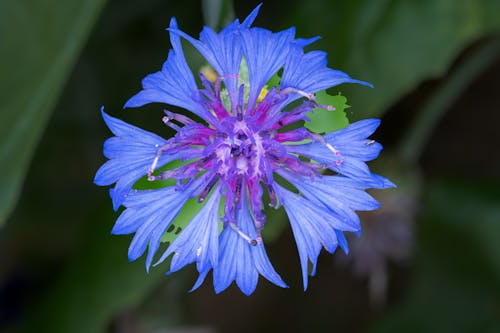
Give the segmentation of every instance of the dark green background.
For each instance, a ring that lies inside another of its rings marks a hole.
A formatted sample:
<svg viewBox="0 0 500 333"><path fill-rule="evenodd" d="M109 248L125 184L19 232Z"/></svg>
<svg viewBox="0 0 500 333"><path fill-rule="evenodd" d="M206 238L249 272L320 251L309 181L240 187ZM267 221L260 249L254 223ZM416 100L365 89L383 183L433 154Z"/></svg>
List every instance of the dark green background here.
<svg viewBox="0 0 500 333"><path fill-rule="evenodd" d="M385 302L374 304L370 297L368 279L353 274L351 267L338 264L341 253L320 255L317 277L311 279L307 292L302 292L297 252L287 223L276 216L268 247L269 257L291 288L282 290L261 279L254 295L246 297L234 286L220 295L215 295L209 282L194 293L186 293L196 278L193 266L168 277L164 275L168 265L159 266L146 275L143 259L129 264L126 257L130 237L109 235L116 217L105 189L91 183L96 170L103 163L102 142L110 135L100 117L99 108L102 104L110 114L166 136L171 135L161 124L161 105L122 111L123 103L140 89L140 79L161 67L170 47L166 28L171 17L176 15L181 29L196 37L205 20L220 23L213 10L215 1L205 1L205 18L199 1L66 0L4 0L0 2L0 219L0 326L2 332L199 332L336 332L500 332L500 158L500 103L498 99L500 88L500 0L446 0L266 1L255 24L277 31L295 24L299 37L323 36L313 47L328 51L330 65L374 84L375 89L344 85L331 91L341 91L348 99L347 115L351 120L380 116L384 122L374 137L386 146L374 169L397 183L399 189L373 193L391 213L381 222L377 215L363 214L364 222L384 223L381 233L365 232L362 237L374 237L392 247L389 229L403 217L401 200L409 200L415 208L414 218L403 220L416 238L412 253L403 260L387 261L388 285ZM242 18L259 2L251 1L234 3L235 16ZM202 63L199 56L188 48L189 63L195 68Z"/></svg>

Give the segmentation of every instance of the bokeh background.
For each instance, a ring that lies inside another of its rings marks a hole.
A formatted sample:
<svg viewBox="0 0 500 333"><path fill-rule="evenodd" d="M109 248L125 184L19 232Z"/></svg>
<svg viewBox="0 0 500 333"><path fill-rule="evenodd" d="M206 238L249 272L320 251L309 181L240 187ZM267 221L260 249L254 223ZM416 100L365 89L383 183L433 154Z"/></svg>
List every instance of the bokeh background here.
<svg viewBox="0 0 500 333"><path fill-rule="evenodd" d="M166 28L171 17L176 16L182 30L196 37L204 24L220 26L232 15L243 19L259 2L141 0L0 0L0 250L0 332L102 332L125 333L200 332L500 332L500 111L500 0L367 0L345 1L312 0L266 1L255 24L276 31L294 25L301 37L323 36L313 47L328 51L330 65L374 84L375 89L343 85L331 90L347 96L349 120L378 116L384 121L374 137L386 147L373 169L394 181L399 188L372 193L384 205L378 212L362 214L364 232L359 239L351 239L351 254L320 255L317 274L303 292L298 257L288 223L277 215L267 236L269 257L291 288L283 290L261 279L255 294L246 298L235 286L216 296L209 282L193 293L187 293L196 277L193 266L166 277L166 263L146 274L143 259L129 264L126 255L130 237L109 235L116 217L105 189L92 184L95 172L104 161L101 144L109 135L98 110L102 104L110 114L168 137L169 133L161 124L161 105L122 111L123 103L140 89L140 79L160 68L170 47ZM200 56L188 48L186 52L193 69L202 65Z"/></svg>

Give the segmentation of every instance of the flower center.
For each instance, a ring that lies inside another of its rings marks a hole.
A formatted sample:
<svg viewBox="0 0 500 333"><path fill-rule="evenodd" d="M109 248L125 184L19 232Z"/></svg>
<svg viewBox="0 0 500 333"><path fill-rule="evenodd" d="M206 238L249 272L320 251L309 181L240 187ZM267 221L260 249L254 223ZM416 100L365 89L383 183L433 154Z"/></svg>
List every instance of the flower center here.
<svg viewBox="0 0 500 333"><path fill-rule="evenodd" d="M244 119L239 119L236 117L229 117L223 120L222 130L216 133L214 142L217 167L217 173L228 182L238 177L253 176L259 176L259 161L263 156L265 152L262 143L262 138L259 133L255 132Z"/></svg>

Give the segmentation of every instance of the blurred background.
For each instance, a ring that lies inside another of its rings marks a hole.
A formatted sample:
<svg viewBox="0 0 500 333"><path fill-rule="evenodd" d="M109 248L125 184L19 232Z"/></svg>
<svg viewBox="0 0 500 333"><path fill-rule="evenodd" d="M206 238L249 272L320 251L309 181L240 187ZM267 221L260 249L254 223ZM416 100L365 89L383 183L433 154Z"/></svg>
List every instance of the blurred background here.
<svg viewBox="0 0 500 333"><path fill-rule="evenodd" d="M345 85L333 88L330 93L342 92L351 107L345 111L351 121L369 117L382 117L382 125L374 137L386 147L372 168L398 185L398 189L373 192L383 207L374 213L362 213L363 235L350 239L351 254L321 254L316 277L311 278L307 292L303 292L298 257L288 223L277 214L267 235L269 258L291 288L283 290L260 278L256 293L247 298L234 286L216 296L209 280L197 292L187 293L196 277L194 266L166 277L166 263L146 274L143 259L128 263L127 250L131 237L109 235L117 215L112 209L107 190L93 185L94 173L104 161L101 144L110 136L99 113L102 104L110 114L167 137L170 133L160 124L162 105L122 111L124 102L139 90L142 77L161 68L170 47L166 26L173 15L183 30L196 37L204 24L221 27L232 14L243 19L259 1L231 2L222 0L184 1L156 0L0 0L0 280L0 332L112 332L116 333L217 332L500 332L500 129L500 0L362 0L350 1L312 0L266 1L254 25L277 31L295 25L299 37L323 36L312 48L327 50L331 66L374 84L375 89ZM187 47L186 53L193 68L201 66L201 57Z"/></svg>

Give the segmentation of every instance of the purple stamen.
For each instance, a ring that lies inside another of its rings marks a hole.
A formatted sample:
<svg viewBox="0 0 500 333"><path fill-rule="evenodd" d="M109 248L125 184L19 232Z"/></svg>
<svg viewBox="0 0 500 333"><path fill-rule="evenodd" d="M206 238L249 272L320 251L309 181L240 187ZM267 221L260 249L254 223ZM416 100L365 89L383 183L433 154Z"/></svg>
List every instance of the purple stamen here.
<svg viewBox="0 0 500 333"><path fill-rule="evenodd" d="M278 208L278 202L277 198L276 193L273 186L270 184L266 184L266 187L268 190L269 195L270 199L269 206L271 207Z"/></svg>
<svg viewBox="0 0 500 333"><path fill-rule="evenodd" d="M234 194L235 198L234 199L234 203L237 204L239 203L241 199L241 195L243 183L243 179L240 175L236 180L236 182Z"/></svg>
<svg viewBox="0 0 500 333"><path fill-rule="evenodd" d="M305 92L298 89L292 87L288 87L280 91L280 95L284 96L289 94L292 93L298 94L310 100L312 100L315 98L314 94Z"/></svg>
<svg viewBox="0 0 500 333"><path fill-rule="evenodd" d="M205 199L209 193L215 185L219 179L219 177L221 176L217 175L213 177L212 178L206 186L199 196L198 201L200 203L202 203Z"/></svg>
<svg viewBox="0 0 500 333"><path fill-rule="evenodd" d="M163 123L173 129L178 132L180 132L181 128L177 125L170 122L171 118L164 116L162 119Z"/></svg>
<svg viewBox="0 0 500 333"><path fill-rule="evenodd" d="M172 112L167 110L164 110L164 112L170 120L171 119L175 120L185 125L193 124L197 123L185 115L184 115Z"/></svg>

